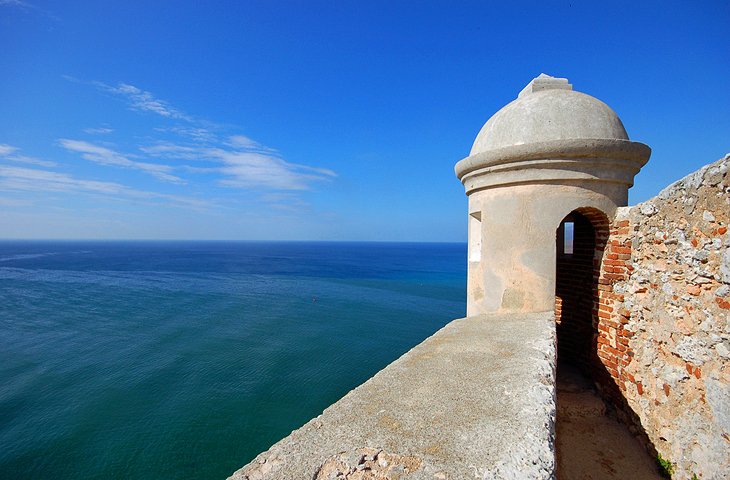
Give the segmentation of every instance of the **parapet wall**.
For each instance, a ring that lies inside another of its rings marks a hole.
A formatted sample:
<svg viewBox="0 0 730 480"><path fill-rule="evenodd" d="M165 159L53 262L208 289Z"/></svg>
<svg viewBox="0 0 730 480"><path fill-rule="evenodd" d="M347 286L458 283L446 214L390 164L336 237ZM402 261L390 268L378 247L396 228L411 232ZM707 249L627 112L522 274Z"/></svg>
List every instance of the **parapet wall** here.
<svg viewBox="0 0 730 480"><path fill-rule="evenodd" d="M482 315L453 321L327 409L320 415L273 446L234 474L229 480L296 479L341 479L360 480L382 478L409 480L505 479L509 478L554 479L555 363L555 330L552 312L538 313L503 315Z"/></svg>
<svg viewBox="0 0 730 480"><path fill-rule="evenodd" d="M656 197L639 205L619 209L611 228L598 279L597 332L596 345L598 357L610 384L604 383L604 393L613 398L643 430L657 452L674 465L674 478L730 478L730 363L730 177L730 154L723 159L711 164L668 187Z"/></svg>

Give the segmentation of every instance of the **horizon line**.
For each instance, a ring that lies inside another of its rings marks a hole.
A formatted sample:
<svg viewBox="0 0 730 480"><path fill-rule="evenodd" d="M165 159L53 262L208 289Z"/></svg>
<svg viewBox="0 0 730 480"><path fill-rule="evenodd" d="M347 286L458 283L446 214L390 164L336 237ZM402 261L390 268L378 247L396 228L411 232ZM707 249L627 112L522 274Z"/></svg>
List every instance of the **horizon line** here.
<svg viewBox="0 0 730 480"><path fill-rule="evenodd" d="M468 241L425 241L403 240L332 240L320 239L316 240L292 239L285 240L265 239L167 239L142 238L0 238L0 243L9 242L155 242L159 243L164 242L227 242L250 243L401 243L422 244L426 243L433 244L462 244L466 245Z"/></svg>

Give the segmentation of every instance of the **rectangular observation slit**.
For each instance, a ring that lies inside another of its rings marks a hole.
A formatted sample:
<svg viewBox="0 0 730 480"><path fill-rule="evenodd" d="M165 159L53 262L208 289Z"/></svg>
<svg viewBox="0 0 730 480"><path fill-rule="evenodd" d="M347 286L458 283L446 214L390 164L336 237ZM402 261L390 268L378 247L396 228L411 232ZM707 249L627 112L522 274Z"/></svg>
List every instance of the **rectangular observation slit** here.
<svg viewBox="0 0 730 480"><path fill-rule="evenodd" d="M574 240L574 221L565 221L563 225L563 254L573 254Z"/></svg>
<svg viewBox="0 0 730 480"><path fill-rule="evenodd" d="M479 262L481 258L482 229L481 228L481 211L477 211L469 213L468 236L468 253L470 262Z"/></svg>

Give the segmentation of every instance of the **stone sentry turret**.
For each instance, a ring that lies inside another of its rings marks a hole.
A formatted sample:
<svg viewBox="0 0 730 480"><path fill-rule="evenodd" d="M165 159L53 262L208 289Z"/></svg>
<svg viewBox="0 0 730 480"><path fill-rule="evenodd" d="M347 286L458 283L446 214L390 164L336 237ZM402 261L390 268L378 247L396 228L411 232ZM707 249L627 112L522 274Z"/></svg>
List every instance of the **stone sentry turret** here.
<svg viewBox="0 0 730 480"><path fill-rule="evenodd" d="M476 137L469 156L456 164L455 173L464 185L469 200L467 316L500 311L542 312L553 310L555 301L556 231L562 222L571 212L589 209L604 214L609 221L613 219L617 207L626 205L634 177L650 157L650 149L646 144L630 141L622 122L612 109L596 98L573 90L568 80L541 74L527 85L514 100L491 117Z"/></svg>

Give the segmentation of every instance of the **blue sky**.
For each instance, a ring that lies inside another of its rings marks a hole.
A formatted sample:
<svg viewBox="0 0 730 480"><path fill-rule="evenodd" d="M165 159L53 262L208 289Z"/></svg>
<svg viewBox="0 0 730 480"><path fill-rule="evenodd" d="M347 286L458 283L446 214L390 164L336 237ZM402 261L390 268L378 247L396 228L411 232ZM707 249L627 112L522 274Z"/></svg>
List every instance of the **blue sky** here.
<svg viewBox="0 0 730 480"><path fill-rule="evenodd" d="M481 125L541 72L569 78L575 89L602 99L620 115L632 139L649 144L654 153L630 192L631 204L648 199L671 182L730 151L730 38L730 2L509 2L349 1L133 2L0 0L0 238L223 239L428 241L466 241L466 197L452 170L455 162L466 156Z"/></svg>

